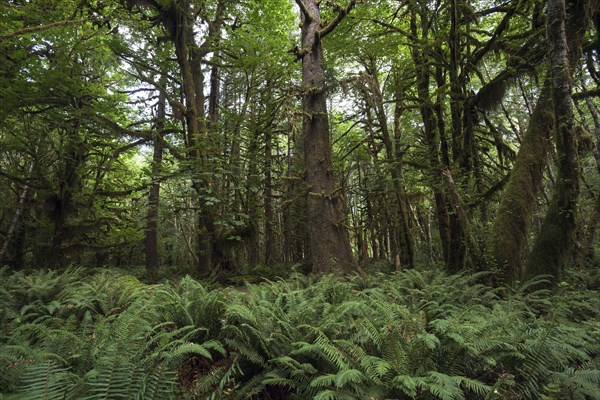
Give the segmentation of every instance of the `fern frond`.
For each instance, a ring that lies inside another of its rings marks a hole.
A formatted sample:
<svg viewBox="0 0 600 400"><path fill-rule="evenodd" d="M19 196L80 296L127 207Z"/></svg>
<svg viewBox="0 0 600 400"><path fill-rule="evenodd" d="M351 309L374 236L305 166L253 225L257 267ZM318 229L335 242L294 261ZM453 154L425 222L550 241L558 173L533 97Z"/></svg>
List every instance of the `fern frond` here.
<svg viewBox="0 0 600 400"><path fill-rule="evenodd" d="M28 367L22 379L22 384L20 391L27 399L34 400L58 400L68 398L78 380L69 370L52 361L46 361L32 365Z"/></svg>

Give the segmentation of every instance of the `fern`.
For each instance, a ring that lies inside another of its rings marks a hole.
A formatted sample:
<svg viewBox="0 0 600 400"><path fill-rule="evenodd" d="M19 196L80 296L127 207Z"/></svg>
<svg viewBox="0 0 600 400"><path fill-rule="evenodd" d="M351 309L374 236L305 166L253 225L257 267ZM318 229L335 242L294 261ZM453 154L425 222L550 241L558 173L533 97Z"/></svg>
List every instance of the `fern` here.
<svg viewBox="0 0 600 400"><path fill-rule="evenodd" d="M70 393L72 392L77 381L77 377L69 372L68 368L61 367L59 363L52 361L44 361L32 365L28 367L22 379L22 384L20 391L23 397L32 400L56 400L70 398Z"/></svg>
<svg viewBox="0 0 600 400"><path fill-rule="evenodd" d="M83 270L71 269L62 272L0 273L6 284L0 290L0 387L5 398L115 399L167 399L183 397L209 399L420 399L483 399L534 398L595 399L600 378L600 298L580 284L566 283L553 292L536 290L537 280L515 290L487 288L484 284L487 274L449 276L437 271L412 270L365 279L313 278L299 277L247 286L244 294L232 289L212 288L187 277L176 283L146 286L136 279L116 272L103 272L82 280ZM34 288L30 294L22 288Z"/></svg>

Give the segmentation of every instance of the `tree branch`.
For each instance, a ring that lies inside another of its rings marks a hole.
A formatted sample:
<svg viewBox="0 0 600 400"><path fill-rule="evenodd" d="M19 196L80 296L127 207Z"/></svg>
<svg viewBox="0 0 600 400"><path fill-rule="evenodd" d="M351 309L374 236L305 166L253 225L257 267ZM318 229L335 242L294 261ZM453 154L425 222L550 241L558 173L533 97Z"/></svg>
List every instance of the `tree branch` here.
<svg viewBox="0 0 600 400"><path fill-rule="evenodd" d="M399 33L404 36L412 40L416 40L416 38L409 32L389 23L375 19L370 19L366 20L382 26L394 32Z"/></svg>
<svg viewBox="0 0 600 400"><path fill-rule="evenodd" d="M573 94L572 96L573 100L577 100L584 99L590 97L600 96L600 88L596 88L594 89L584 90Z"/></svg>
<svg viewBox="0 0 600 400"><path fill-rule="evenodd" d="M128 144L114 150L113 153L112 158L116 158L121 154L131 149L148 142L148 140L144 138L140 139L139 139L134 142Z"/></svg>
<svg viewBox="0 0 600 400"><path fill-rule="evenodd" d="M149 140L152 140L152 135L150 131L133 130L123 127L116 122L108 118L98 114L93 114L90 116L103 126L110 129L119 134L127 136Z"/></svg>
<svg viewBox="0 0 600 400"><path fill-rule="evenodd" d="M315 20L315 18L307 7L303 0L295 0L299 7L301 11L304 15L306 19L310 22Z"/></svg>
<svg viewBox="0 0 600 400"><path fill-rule="evenodd" d="M346 16L356 5L356 0L351 0L347 7L340 9L336 18L331 21L328 25L322 28L319 32L319 36L322 38L332 32ZM303 0L296 0L301 2Z"/></svg>
<svg viewBox="0 0 600 400"><path fill-rule="evenodd" d="M36 181L33 180L33 178L27 178L25 179L8 173L3 171L0 168L0 177L4 177L12 181L17 182L25 186L28 186L35 189L44 190L49 190L49 186L35 183Z"/></svg>
<svg viewBox="0 0 600 400"><path fill-rule="evenodd" d="M498 25L495 30L492 36L482 48L475 52L463 70L461 74L461 79L468 75L479 62L494 46L502 34L509 26L510 20L516 11L519 5L519 1L514 6L508 9L503 19Z"/></svg>
<svg viewBox="0 0 600 400"><path fill-rule="evenodd" d="M0 35L0 41L8 40L16 37L28 34L33 33L44 31L59 27L74 25L85 22L85 19L81 19L79 20L66 20L44 25L30 27L21 29L4 35Z"/></svg>
<svg viewBox="0 0 600 400"><path fill-rule="evenodd" d="M93 114L90 116L97 121L101 125L122 135L143 139L143 141L150 141L154 140L153 131L143 130L133 130L123 127L114 121L101 115ZM169 133L177 132L177 130L167 129L157 131L161 134L156 137L161 143L175 158L182 160L187 159L180 152L164 139L163 135Z"/></svg>

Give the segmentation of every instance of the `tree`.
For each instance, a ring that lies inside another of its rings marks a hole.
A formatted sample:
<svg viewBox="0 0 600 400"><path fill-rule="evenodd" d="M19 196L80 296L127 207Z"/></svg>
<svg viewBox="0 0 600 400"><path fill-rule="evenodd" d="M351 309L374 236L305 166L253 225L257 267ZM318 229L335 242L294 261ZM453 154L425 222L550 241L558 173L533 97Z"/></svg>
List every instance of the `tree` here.
<svg viewBox="0 0 600 400"><path fill-rule="evenodd" d="M539 234L534 243L524 274L525 279L548 273L555 282L567 267L574 262L574 252L576 248L576 231L577 205L580 189L579 185L580 171L578 148L578 131L575 125L572 96L572 72L577 62L578 53L577 49L581 40L581 27L567 22L567 6L565 0L547 0L547 31L549 47L548 59L550 66L550 74L554 116L554 138L556 142L558 174L553 196L546 214ZM598 1L583 1L579 4L571 3L571 18L585 25L590 14L598 9Z"/></svg>
<svg viewBox="0 0 600 400"><path fill-rule="evenodd" d="M307 187L307 211L311 254L315 271L322 273L336 272L341 273L349 273L357 270L357 264L353 257L344 217L341 211L342 195L336 187L333 171L332 150L329 135L330 130L327 106L327 88L324 71L325 65L323 44L322 40L333 31L355 5L355 0L351 0L346 7L336 6L336 16L329 22L321 20L321 2L316 0L295 0L301 11L301 49L297 52L302 61L303 134L304 150L304 181Z"/></svg>
<svg viewBox="0 0 600 400"><path fill-rule="evenodd" d="M9 28L0 40L0 46L8 61L2 64L2 77L0 81L2 112L0 116L1 148L14 154L30 173L21 172L18 177L10 173L4 178L17 182L25 180L29 190L24 204L14 209L22 216L16 231L15 255L27 253L27 263L42 266L58 266L87 257L107 247L102 241L112 219L105 208L107 198L131 193L127 184L116 192L109 182L104 181L106 171L117 157L133 147L118 150L125 143L113 134L99 129L88 116L94 113L104 113L116 119L124 115L123 97L119 92L123 79L108 47L110 36L105 36L109 27L94 23L87 9L79 7L73 2L49 3L12 2L1 7L3 26Z"/></svg>
<svg viewBox="0 0 600 400"><path fill-rule="evenodd" d="M575 205L578 194L579 169L577 165L576 135L565 131L572 129L572 112L566 104L557 108L557 102L570 102L570 87L564 87L570 80L572 71L578 57L578 49L594 6L594 1L570 2L566 9L569 16L567 25L563 28L564 38L558 32L562 29L554 24L565 24L565 19L555 3L551 11L559 13L548 17L548 30L552 52L558 53L567 50L566 58L570 61L565 65L562 59L555 54L550 54L550 76L546 77L536 105L533 111L507 186L501 200L498 213L491 230L489 247L494 260L501 269L504 282L510 285L522 277L531 277L540 274L549 273L556 276L564 266L574 245L574 231ZM523 268L524 250L529 238L532 215L538 196L542 190L544 172L547 167L551 140L550 134L554 128L557 133L555 137L559 159L559 175L555 197L551 200L547 218L527 262L527 267ZM536 60L535 50L539 45L533 46L530 40L516 54L534 52L532 58ZM560 119L568 123L559 128L554 122ZM558 50L562 39L566 41L566 50ZM556 78L556 68L560 68L562 75ZM561 91L557 93L555 88L558 84Z"/></svg>
<svg viewBox="0 0 600 400"><path fill-rule="evenodd" d="M166 98L165 93L161 92L158 99L155 128L158 131L154 133L153 148L153 154L151 166L151 181L148 198L148 204L147 221L145 241L146 259L146 270L151 275L155 275L159 267L158 232L159 203L160 195L160 178L163 154L163 144L159 137L161 131L164 127L166 115Z"/></svg>

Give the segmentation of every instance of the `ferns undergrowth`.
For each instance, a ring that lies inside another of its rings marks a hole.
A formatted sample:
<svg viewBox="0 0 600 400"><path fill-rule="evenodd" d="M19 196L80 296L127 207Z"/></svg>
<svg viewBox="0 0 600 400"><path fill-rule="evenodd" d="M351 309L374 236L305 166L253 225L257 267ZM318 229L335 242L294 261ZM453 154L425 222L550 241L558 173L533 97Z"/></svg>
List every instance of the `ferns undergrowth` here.
<svg viewBox="0 0 600 400"><path fill-rule="evenodd" d="M5 269L0 271L3 286L0 290L0 399L423 399L600 399L600 299L598 292L565 282L554 294L535 290L535 281L516 291L492 289L482 284L485 274L449 276L439 272L411 270L395 274L343 281L329 276L313 280L300 275L284 280L248 286L243 291L232 288L212 288L187 277L174 284L145 285L133 277L108 271L91 276L81 268L57 272L11 273Z"/></svg>

